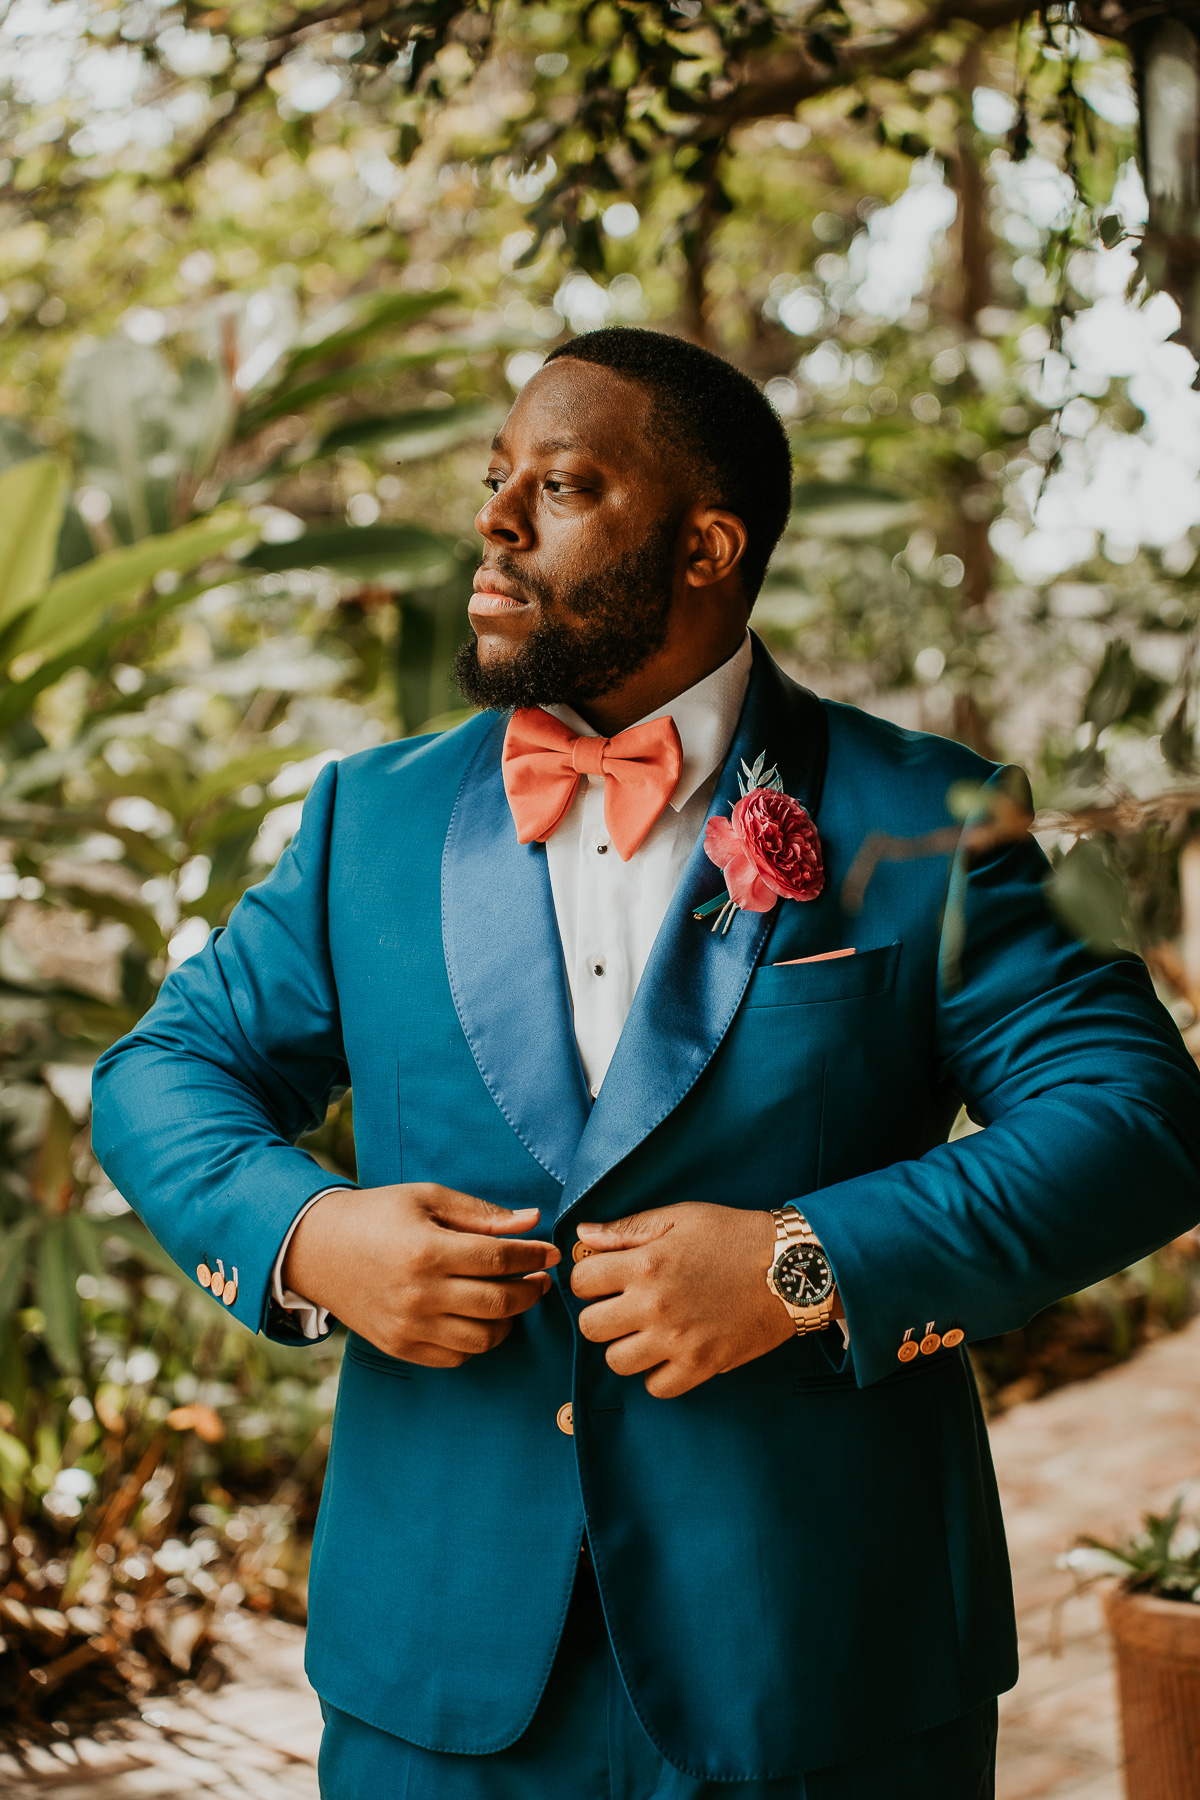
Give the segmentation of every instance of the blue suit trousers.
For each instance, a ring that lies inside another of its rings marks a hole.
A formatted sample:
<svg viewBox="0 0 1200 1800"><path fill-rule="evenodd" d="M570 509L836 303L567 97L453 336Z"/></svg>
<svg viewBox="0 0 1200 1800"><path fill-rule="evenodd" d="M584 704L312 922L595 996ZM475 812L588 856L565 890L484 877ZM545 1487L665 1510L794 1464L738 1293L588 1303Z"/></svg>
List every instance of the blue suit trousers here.
<svg viewBox="0 0 1200 1800"><path fill-rule="evenodd" d="M796 1777L715 1783L685 1774L666 1762L644 1731L631 1706L610 1646L594 1574L585 1557L580 1564L565 1629L547 1686L530 1726L509 1749L478 1756L443 1753L416 1746L328 1706L320 1759L321 1800L751 1800L994 1800L997 1711L994 1700L944 1725L913 1735L864 1757Z"/></svg>

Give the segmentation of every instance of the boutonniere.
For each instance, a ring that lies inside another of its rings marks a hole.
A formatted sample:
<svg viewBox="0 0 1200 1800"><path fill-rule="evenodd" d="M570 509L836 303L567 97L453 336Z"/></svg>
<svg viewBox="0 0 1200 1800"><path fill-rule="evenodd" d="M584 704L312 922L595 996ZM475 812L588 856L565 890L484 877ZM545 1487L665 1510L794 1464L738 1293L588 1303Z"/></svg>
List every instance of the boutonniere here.
<svg viewBox="0 0 1200 1800"><path fill-rule="evenodd" d="M760 913L771 910L780 898L798 901L813 901L823 889L824 871L820 839L810 815L799 801L784 793L776 767L764 772L765 755L759 755L751 769L743 759L738 779L741 796L728 819L712 817L706 827L704 845L708 858L725 872L727 890L693 912L696 920L716 916L711 930L727 932L737 909Z"/></svg>

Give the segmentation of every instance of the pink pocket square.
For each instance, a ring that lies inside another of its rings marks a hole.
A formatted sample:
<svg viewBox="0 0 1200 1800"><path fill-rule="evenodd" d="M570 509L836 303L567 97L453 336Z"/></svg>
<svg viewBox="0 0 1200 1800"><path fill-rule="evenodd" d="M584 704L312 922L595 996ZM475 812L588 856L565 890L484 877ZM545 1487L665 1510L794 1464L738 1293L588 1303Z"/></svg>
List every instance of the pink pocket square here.
<svg viewBox="0 0 1200 1800"><path fill-rule="evenodd" d="M852 956L857 952L851 947L821 953L811 956L777 963L770 966L777 967L799 966L808 963L815 963Z"/></svg>

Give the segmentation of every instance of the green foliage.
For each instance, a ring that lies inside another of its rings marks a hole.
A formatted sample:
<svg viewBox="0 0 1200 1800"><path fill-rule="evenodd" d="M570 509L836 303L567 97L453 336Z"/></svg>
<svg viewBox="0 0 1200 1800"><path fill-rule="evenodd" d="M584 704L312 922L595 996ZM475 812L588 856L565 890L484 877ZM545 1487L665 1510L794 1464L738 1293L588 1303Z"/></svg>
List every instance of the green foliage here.
<svg viewBox="0 0 1200 1800"><path fill-rule="evenodd" d="M108 551L85 564L60 575L41 594L31 598L8 641L10 654L54 654L90 637L102 619L115 607L140 598L157 576L186 574L247 537L250 527L243 513L219 513L158 537L150 537L129 546Z"/></svg>
<svg viewBox="0 0 1200 1800"><path fill-rule="evenodd" d="M491 428L492 398L376 420L354 402L356 357L435 313L447 296L384 295L345 308L341 326L304 335L294 320L261 381L241 392L216 362L101 338L72 357L63 382L76 484L92 521L83 555L65 543L62 459L31 454L18 428L5 429L11 464L0 473L0 528L5 532L0 619L0 1080L0 1484L10 1532L23 1522L91 1552L125 1479L151 1480L163 1423L199 1412L208 1437L179 1446L176 1508L269 1496L300 1458L289 1517L308 1506L323 1458L310 1450L332 1404L338 1352L290 1353L251 1338L212 1298L196 1293L104 1179L88 1146L85 1082L94 1055L137 1021L171 964L194 952L286 842L296 801L324 756L396 731L401 696L413 727L454 704L444 678L462 632L471 565L456 532L408 520L347 524L333 469L356 431L415 460ZM293 442L284 468L269 433L274 395L294 407L299 372L310 375L317 426ZM333 1171L353 1170L351 1106L345 1095L310 1146ZM329 444L331 412L350 396L346 443ZM304 513L262 502L303 484ZM408 374L429 364L430 346L394 360ZM425 637L408 619L436 621Z"/></svg>
<svg viewBox="0 0 1200 1800"><path fill-rule="evenodd" d="M503 411L487 401L472 400L432 412L426 408L411 410L390 416L355 420L332 429L321 441L321 452L326 454L354 448L383 450L390 461L401 462L436 455L493 429L500 421Z"/></svg>
<svg viewBox="0 0 1200 1800"><path fill-rule="evenodd" d="M98 1171L87 1142L86 1071L279 854L313 772L326 757L462 716L449 668L464 636L485 441L545 345L604 320L679 328L733 357L765 387L793 437L795 506L753 621L791 670L817 689L1031 768L1059 912L1095 948L1140 947L1184 1028L1196 1032L1177 864L1200 819L1195 733L1200 586L1184 545L1121 563L1087 552L1068 581L1018 575L1013 557L1080 441L1069 407L1091 407L1096 435L1136 431L1142 418L1122 380L1077 390L1064 366L1070 319L1094 297L1097 249L1131 235L1116 179L1136 154L1127 75L1119 8L1002 25L968 0L926 33L915 0L888 15L760 4L446 4L265 16L255 0L187 18L122 2L63 30L63 69L111 44L143 69L132 134L79 113L82 81L47 102L8 88L0 184L0 958L0 1486L6 1519L99 1580L90 1547L124 1481L138 1498L120 1533L122 1557L200 1532L242 1527L242 1499L312 1511L337 1366L333 1350L287 1353L248 1334L177 1272ZM1187 1313L1193 1281L1168 1252L979 1353L983 1385L1012 1398L1091 1371ZM924 182L958 203L923 281L889 307L863 300L874 220ZM309 1145L325 1166L353 1170L352 1110L343 1095ZM1067 177L1058 213L1033 215L1014 196L1020 169ZM979 97L1011 102L1011 122L988 126ZM177 74L180 30L205 73Z"/></svg>
<svg viewBox="0 0 1200 1800"><path fill-rule="evenodd" d="M225 426L228 402L216 368L192 359L179 375L160 350L116 336L82 345L68 362L62 382L62 414L72 430L80 477L112 502L111 525L120 541L128 543L167 532L176 520L179 475L199 475L208 465Z"/></svg>
<svg viewBox="0 0 1200 1800"><path fill-rule="evenodd" d="M1085 1582L1109 1575L1120 1575L1131 1589L1177 1600L1200 1602L1200 1533L1192 1519L1183 1516L1189 1490L1183 1489L1164 1515L1145 1514L1140 1531L1128 1538L1110 1542L1086 1535L1079 1539L1081 1549L1068 1553L1062 1562Z"/></svg>
<svg viewBox="0 0 1200 1800"><path fill-rule="evenodd" d="M243 559L251 565L266 572L321 568L368 586L379 586L395 593L439 584L453 564L455 540L414 524L337 527L306 532L302 538L281 544L259 545Z"/></svg>
<svg viewBox="0 0 1200 1800"><path fill-rule="evenodd" d="M1113 867L1111 858L1100 841L1081 839L1059 859L1046 886L1053 909L1070 931L1102 956L1136 947L1136 932L1131 915L1128 890Z"/></svg>
<svg viewBox="0 0 1200 1800"><path fill-rule="evenodd" d="M0 476L0 633L25 610L47 584L53 570L58 537L63 515L63 478L58 464L50 457L38 457L19 463Z"/></svg>

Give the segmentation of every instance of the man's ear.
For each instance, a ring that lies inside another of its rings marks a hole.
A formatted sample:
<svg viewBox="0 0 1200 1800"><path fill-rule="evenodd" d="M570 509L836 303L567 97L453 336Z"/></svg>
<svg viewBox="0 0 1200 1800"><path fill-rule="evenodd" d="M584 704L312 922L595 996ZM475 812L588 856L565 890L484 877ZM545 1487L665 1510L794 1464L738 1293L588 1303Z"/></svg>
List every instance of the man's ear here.
<svg viewBox="0 0 1200 1800"><path fill-rule="evenodd" d="M685 560L685 579L690 586L701 588L718 584L732 577L745 552L747 541L746 527L740 517L726 510L709 507L698 507L690 515L684 526Z"/></svg>

